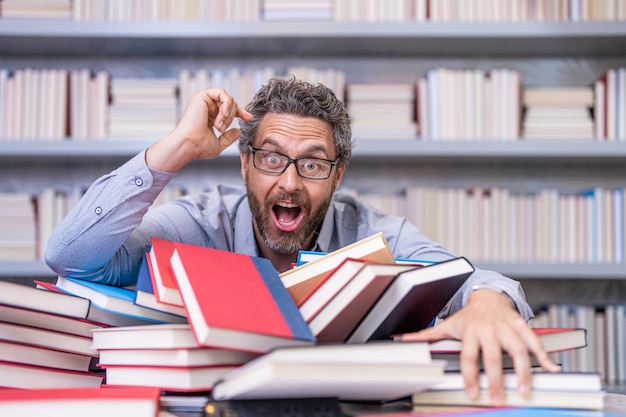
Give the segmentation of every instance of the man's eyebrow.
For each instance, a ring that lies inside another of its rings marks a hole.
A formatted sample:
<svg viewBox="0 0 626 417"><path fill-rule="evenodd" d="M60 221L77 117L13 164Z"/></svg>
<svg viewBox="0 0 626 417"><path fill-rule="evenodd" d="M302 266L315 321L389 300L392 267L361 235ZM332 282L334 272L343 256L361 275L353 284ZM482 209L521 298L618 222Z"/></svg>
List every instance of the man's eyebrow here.
<svg viewBox="0 0 626 417"><path fill-rule="evenodd" d="M269 145L276 147L276 148L282 152L284 152L278 141L270 137L265 137L261 142L260 146ZM323 152L327 157L328 155L328 151L325 146L319 145L317 145L312 147L305 150L305 153L310 153L314 152L319 151Z"/></svg>

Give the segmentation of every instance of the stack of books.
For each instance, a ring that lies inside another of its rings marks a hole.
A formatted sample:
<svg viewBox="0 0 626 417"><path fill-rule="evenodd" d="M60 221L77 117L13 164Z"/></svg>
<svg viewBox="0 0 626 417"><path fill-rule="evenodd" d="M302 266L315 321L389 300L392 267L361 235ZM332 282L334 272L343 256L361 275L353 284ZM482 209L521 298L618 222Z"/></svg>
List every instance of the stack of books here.
<svg viewBox="0 0 626 417"><path fill-rule="evenodd" d="M591 110L594 106L594 92L592 87L525 87L522 93L522 105L524 109L523 128L523 139L563 139L567 140L578 139L592 139L594 135L594 123Z"/></svg>
<svg viewBox="0 0 626 417"><path fill-rule="evenodd" d="M180 309L184 323L167 323L99 329L93 332L93 345L100 355L99 365L105 370L107 386L153 386L169 391L197 392L210 390L215 382L225 373L277 347L311 345L316 341L268 259L153 238L140 271L136 292L136 300L140 299L140 293L152 297L153 312L163 314L165 309Z"/></svg>
<svg viewBox="0 0 626 417"><path fill-rule="evenodd" d="M93 366L99 354L92 346L91 330L105 327L107 325L89 320L90 301L86 299L53 292L45 291L29 286L4 281L0 281L0 386L4 387L26 389L43 388L96 387L100 386L105 376Z"/></svg>
<svg viewBox="0 0 626 417"><path fill-rule="evenodd" d="M383 138L402 139L415 139L417 134L417 126L415 121L414 100L414 87L412 83L349 83L346 89L347 105L352 123L352 128L354 136L360 139L379 139Z"/></svg>
<svg viewBox="0 0 626 417"><path fill-rule="evenodd" d="M281 278L319 343L361 343L371 340L388 339L394 334L420 330L428 326L449 300L474 271L473 266L463 257L436 263L414 260L399 260L394 257L382 233L378 233L335 251L315 258L308 254L311 260L281 274Z"/></svg>
<svg viewBox="0 0 626 417"><path fill-rule="evenodd" d="M0 230L2 230L0 237L0 259L23 260L31 260L36 259L37 255L36 211L30 194L26 193L0 193Z"/></svg>
<svg viewBox="0 0 626 417"><path fill-rule="evenodd" d="M177 78L110 78L111 102L109 108L109 137L114 138L143 137L160 136L170 131L177 124L178 110L178 105L176 93L177 87Z"/></svg>
<svg viewBox="0 0 626 417"><path fill-rule="evenodd" d="M136 386L153 387L175 392L201 392L211 390L213 384L227 372L259 356L258 354L228 349L205 347L199 345L190 326L186 324L163 324L158 325L128 326L94 330L93 335L93 346L99 353L99 366L105 370L107 386Z"/></svg>

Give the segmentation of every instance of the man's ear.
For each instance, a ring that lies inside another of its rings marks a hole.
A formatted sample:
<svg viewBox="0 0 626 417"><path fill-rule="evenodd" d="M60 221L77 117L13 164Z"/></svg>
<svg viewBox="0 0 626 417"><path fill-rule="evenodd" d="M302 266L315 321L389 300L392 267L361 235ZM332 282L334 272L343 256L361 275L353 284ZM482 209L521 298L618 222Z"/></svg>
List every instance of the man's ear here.
<svg viewBox="0 0 626 417"><path fill-rule="evenodd" d="M242 152L240 152L241 172L242 177L245 182L247 175L246 177L246 173L248 169L248 164L249 160L248 155Z"/></svg>
<svg viewBox="0 0 626 417"><path fill-rule="evenodd" d="M340 165L336 165L335 168L335 179L334 190L338 189L344 173L345 171L346 166L347 165L344 164Z"/></svg>

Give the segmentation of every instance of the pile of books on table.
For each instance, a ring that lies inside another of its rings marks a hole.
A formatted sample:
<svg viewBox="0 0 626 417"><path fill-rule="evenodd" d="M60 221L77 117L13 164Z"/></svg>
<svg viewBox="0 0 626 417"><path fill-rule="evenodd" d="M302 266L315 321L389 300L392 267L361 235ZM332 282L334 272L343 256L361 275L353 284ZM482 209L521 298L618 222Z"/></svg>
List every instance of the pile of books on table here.
<svg viewBox="0 0 626 417"><path fill-rule="evenodd" d="M425 328L474 269L463 257L436 263L395 260L380 234L335 252L321 255L279 275L267 259L163 240L153 239L144 259L136 288L117 288L61 277L53 284L39 283L40 288L0 282L0 361L4 401L0 401L0 411L46 403L55 396L73 404L79 396L97 403L107 396L143 403L145 415L155 415L164 399L181 393L210 401L276 399L333 398L339 401L390 401L408 397L415 406L441 402L465 404L458 366L460 345L446 347L439 343L413 343L396 341L390 336ZM576 375L571 378L588 378L578 386L563 383L563 374L535 373L532 398L524 401L507 392L507 400L511 405L568 407L563 396L538 394L548 387L565 387L587 403L570 401L569 408L598 408L604 394L597 375ZM583 347L586 343L584 330L572 329L540 337L550 351ZM328 313L327 326L315 331L315 319ZM295 289L306 282L310 290L300 297ZM506 374L507 390L515 385L514 374ZM418 310L426 295L432 299L431 306ZM17 394L12 388L29 388L30 394ZM485 393L473 405L485 405ZM307 305L317 298L315 307L303 308ZM37 376L29 372L38 368Z"/></svg>

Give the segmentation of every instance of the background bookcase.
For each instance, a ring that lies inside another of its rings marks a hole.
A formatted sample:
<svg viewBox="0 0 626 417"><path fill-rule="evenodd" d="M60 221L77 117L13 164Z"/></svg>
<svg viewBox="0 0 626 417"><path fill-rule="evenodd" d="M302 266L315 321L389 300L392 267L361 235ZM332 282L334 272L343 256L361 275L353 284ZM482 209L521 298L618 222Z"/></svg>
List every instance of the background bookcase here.
<svg viewBox="0 0 626 417"><path fill-rule="evenodd" d="M590 86L605 70L626 65L626 24L622 22L560 23L403 23L261 22L246 23L146 22L118 23L7 20L0 19L0 54L4 68L75 68L106 69L113 76L175 77L180 69L276 67L278 74L289 66L299 65L345 70L347 82L411 81L436 67L489 69L502 66L521 72L523 86ZM570 192L596 186L624 187L626 179L626 143L614 142L421 142L417 140L390 140L383 138L357 140L354 157L342 185L365 191L401 192L406 185L474 186L501 186L517 192L531 192L550 187ZM36 194L49 185L65 190L77 185L85 186L137 153L157 138L132 138L112 141L0 141L0 176L3 190L26 191ZM484 264L523 281L530 299L538 303L567 300L598 303L626 301L626 264L523 264ZM195 162L176 177L173 184L198 186L218 182L240 182L237 152L232 147L219 160ZM9 279L47 277L51 274L41 262L0 261L0 278Z"/></svg>
<svg viewBox="0 0 626 417"><path fill-rule="evenodd" d="M0 54L3 67L13 69L26 67L107 70L114 76L175 77L180 69L217 68L258 68L271 65L280 74L286 67L301 65L346 71L346 82L410 82L436 67L489 69L503 66L520 72L524 86L590 86L606 69L626 66L626 22L555 23L399 23L263 22L243 23L147 22L115 23L7 20L0 19ZM626 142L579 141L513 142L422 142L416 139L391 140L383 138L357 140L352 161L342 185L366 192L399 193L409 185L472 187L476 185L504 187L514 192L535 192L548 187L570 192L596 187L626 187ZM99 176L114 169L158 138L129 138L122 140L44 142L40 141L0 141L0 188L4 191L25 191L35 195L50 185L62 190L88 186ZM558 264L514 263L506 264L477 264L521 280L528 298L535 307L551 303L593 304L626 303L626 264ZM176 175L172 185L198 187L220 182L241 183L237 150L231 148L219 160L195 162ZM0 261L0 279L23 281L55 278L42 261Z"/></svg>

